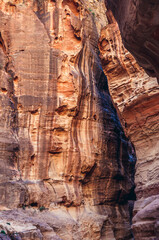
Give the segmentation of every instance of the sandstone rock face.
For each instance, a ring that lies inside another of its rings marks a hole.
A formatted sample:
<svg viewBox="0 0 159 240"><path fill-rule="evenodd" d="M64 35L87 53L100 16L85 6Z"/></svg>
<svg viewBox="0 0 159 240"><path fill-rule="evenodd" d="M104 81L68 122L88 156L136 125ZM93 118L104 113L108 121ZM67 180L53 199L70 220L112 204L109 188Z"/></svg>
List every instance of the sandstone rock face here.
<svg viewBox="0 0 159 240"><path fill-rule="evenodd" d="M110 10L107 13L109 24L102 31L99 46L101 53L101 58L104 71L108 78L110 93L118 110L122 124L126 134L132 141L135 147L137 158L136 170L135 177L137 201L135 203L133 223L134 239L141 240L158 239L158 203L159 199L158 192L158 186L159 182L158 178L159 174L158 162L159 158L159 88L156 78L149 77L137 63L133 56L127 51L123 45L118 26Z"/></svg>
<svg viewBox="0 0 159 240"><path fill-rule="evenodd" d="M112 10L115 17L119 25L124 44L126 47L135 57L140 65L144 68L148 75L153 77L157 77L159 82L159 22L159 2L155 0L127 0L129 1L121 0L106 0L106 4L108 8Z"/></svg>
<svg viewBox="0 0 159 240"><path fill-rule="evenodd" d="M98 40L100 31L106 24L104 2L100 1L71 1L67 0L47 1L16 1L1 1L0 6L0 78L1 90L0 146L1 158L0 199L1 211L1 229L8 233L8 238L17 231L19 239L83 239L100 240L127 239L132 239L128 200L134 200L134 175L135 153L131 144L125 136L109 94L106 78L102 69L99 58ZM30 208L32 210L9 210L17 207ZM45 211L39 212L38 208Z"/></svg>

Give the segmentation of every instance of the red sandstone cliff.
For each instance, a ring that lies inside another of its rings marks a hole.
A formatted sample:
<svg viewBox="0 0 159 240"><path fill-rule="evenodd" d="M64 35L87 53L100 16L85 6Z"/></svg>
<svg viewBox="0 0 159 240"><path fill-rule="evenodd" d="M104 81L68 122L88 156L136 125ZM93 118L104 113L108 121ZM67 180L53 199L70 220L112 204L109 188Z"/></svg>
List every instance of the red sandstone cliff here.
<svg viewBox="0 0 159 240"><path fill-rule="evenodd" d="M159 197L158 193L159 169L158 165L159 155L159 87L156 78L149 77L137 63L133 56L126 50L122 42L119 29L117 24L110 10L107 13L109 24L102 30L99 47L101 52L101 58L104 71L107 76L110 93L118 111L120 118L126 134L132 141L135 147L137 158L135 178L136 187L135 191L137 196L137 200L135 203L133 223L133 231L135 240L143 240L158 239L158 217L159 213L158 208L158 201ZM123 19L123 14L127 14L115 8L118 13L119 25ZM137 32L136 39L138 35L142 35L142 32ZM123 31L124 37L126 37L126 32ZM120 28L125 29L122 24ZM120 2L122 10L124 8ZM127 37L131 37L130 32ZM128 18L133 16L126 15ZM145 21L141 17L141 21ZM135 13L134 8L132 13ZM148 12L151 9L147 9Z"/></svg>
<svg viewBox="0 0 159 240"><path fill-rule="evenodd" d="M159 2L155 0L127 0L129 1L123 0L105 0L107 7L112 10L115 17L119 25L120 30L122 37L123 42L125 46L135 57L140 65L143 67L149 76L159 78L159 19Z"/></svg>
<svg viewBox="0 0 159 240"><path fill-rule="evenodd" d="M134 176L135 154L133 147L125 135L110 97L106 79L101 66L99 55L98 42L100 31L107 24L105 14L104 2L98 1L41 0L20 1L0 1L0 80L1 96L0 115L0 150L1 154L0 163L0 201L1 209L6 211L0 211L0 229L8 234L7 239L13 238L26 240L33 239L77 239L93 240L133 239L130 227L129 200L134 200ZM5 237L2 231L0 237Z"/></svg>

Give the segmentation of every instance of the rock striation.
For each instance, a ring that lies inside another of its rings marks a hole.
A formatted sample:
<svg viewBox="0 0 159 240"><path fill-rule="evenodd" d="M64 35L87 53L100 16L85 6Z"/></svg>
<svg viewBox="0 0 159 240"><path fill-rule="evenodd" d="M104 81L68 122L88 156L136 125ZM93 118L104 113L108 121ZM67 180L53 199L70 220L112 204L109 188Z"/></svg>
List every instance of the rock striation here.
<svg viewBox="0 0 159 240"><path fill-rule="evenodd" d="M16 231L18 239L44 239L48 240L55 239L115 240L124 239L132 239L130 224L131 220L130 201L135 199L134 188L134 178L135 152L131 143L125 135L110 96L107 84L107 80L102 69L99 57L98 40L100 31L106 24L104 1L95 1L43 0L29 1L13 0L13 1L0 1L0 90L0 105L0 150L1 154L0 161L0 199L1 215L0 229L8 234L7 239L12 238Z"/></svg>
<svg viewBox="0 0 159 240"><path fill-rule="evenodd" d="M109 88L111 96L118 111L125 133L132 141L135 147L137 159L135 178L137 202L135 202L133 224L133 231L135 240L143 240L158 239L158 203L159 199L158 194L158 180L159 170L158 166L159 154L159 87L157 82L157 78L149 77L145 72L138 64L134 58L123 45L118 25L111 11L107 10L107 17L110 23L102 30L99 42L99 46L101 53L101 59L103 68L106 75L107 75Z"/></svg>
<svg viewBox="0 0 159 240"><path fill-rule="evenodd" d="M159 8L159 2L154 0L131 0L127 1L123 0L105 0L106 4L109 9L111 9L119 25L120 30L125 47L134 55L137 61L145 70L149 76L153 77L157 77L158 81L159 81L159 39L159 14L158 16Z"/></svg>

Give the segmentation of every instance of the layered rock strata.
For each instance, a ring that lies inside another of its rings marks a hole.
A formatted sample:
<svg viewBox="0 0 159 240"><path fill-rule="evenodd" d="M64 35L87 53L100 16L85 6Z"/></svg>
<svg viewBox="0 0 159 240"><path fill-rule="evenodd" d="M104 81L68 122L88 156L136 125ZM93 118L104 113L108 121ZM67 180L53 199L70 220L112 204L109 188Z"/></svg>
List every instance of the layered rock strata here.
<svg viewBox="0 0 159 240"><path fill-rule="evenodd" d="M119 25L120 30L125 47L134 55L137 61L145 70L149 76L153 77L157 77L159 82L159 22L159 2L155 0L131 0L127 1L123 0L105 0L106 4L109 9L111 9Z"/></svg>
<svg viewBox="0 0 159 240"><path fill-rule="evenodd" d="M2 234L4 230L12 239L12 234L18 232L18 237L24 239L105 239L109 240L118 239L132 239L128 200L134 199L134 175L135 153L131 144L125 136L109 94L106 78L102 69L99 58L98 39L101 28L106 24L104 2L92 1L71 1L67 0L49 1L18 1L0 1L0 63L1 105L0 112L1 116L0 125L1 136L0 141L1 162L0 197L1 209L9 209L0 213ZM9 210L17 207L24 208L17 210ZM27 229L23 228L25 222Z"/></svg>
<svg viewBox="0 0 159 240"><path fill-rule="evenodd" d="M137 201L135 203L133 223L133 227L134 235L136 240L143 240L158 239L158 203L159 199L158 194L158 188L159 182L158 178L159 174L158 162L159 158L159 88L156 78L149 77L137 63L133 56L127 51L123 45L119 29L110 9L107 13L109 24L102 31L99 46L101 53L101 58L104 71L108 78L110 93L118 111L124 129L126 134L134 144L137 156L136 172L135 177Z"/></svg>

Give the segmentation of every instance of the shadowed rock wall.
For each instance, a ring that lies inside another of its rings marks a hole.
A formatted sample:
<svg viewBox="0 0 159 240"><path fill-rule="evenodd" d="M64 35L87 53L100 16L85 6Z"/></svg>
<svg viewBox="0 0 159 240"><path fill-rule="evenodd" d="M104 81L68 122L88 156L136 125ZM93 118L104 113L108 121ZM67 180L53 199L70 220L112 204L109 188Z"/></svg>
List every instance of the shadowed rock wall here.
<svg viewBox="0 0 159 240"><path fill-rule="evenodd" d="M129 1L123 0L105 0L108 9L111 9L119 25L120 30L125 47L130 51L137 60L137 61L145 70L149 76L159 78L159 36L159 2L154 0L127 0Z"/></svg>
<svg viewBox="0 0 159 240"><path fill-rule="evenodd" d="M125 136L109 94L106 78L101 67L99 56L98 41L100 31L106 24L104 2L60 0L56 1L2 1L0 5L0 57L1 67L0 72L1 96L1 129L0 145L1 157L1 166L0 199L1 209L9 209L1 213L1 229L5 228L8 235L16 231L22 239L74 239L132 239L130 225L129 200L134 200L134 176L135 152L129 140ZM12 228L7 227L8 218ZM9 210L17 207L26 209ZM43 212L39 212L38 207L42 210L47 207ZM27 230L23 228L25 222Z"/></svg>
<svg viewBox="0 0 159 240"><path fill-rule="evenodd" d="M137 63L133 56L126 50L122 42L118 26L110 10L107 13L109 23L102 31L99 46L101 53L101 59L104 71L108 78L108 82L111 95L117 108L122 124L126 134L132 141L135 147L137 158L135 178L136 187L135 191L137 196L137 201L135 202L133 224L133 231L135 239L140 240L158 239L158 180L159 170L158 166L159 154L159 88L156 78L149 77Z"/></svg>

